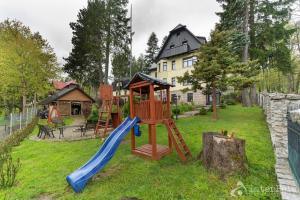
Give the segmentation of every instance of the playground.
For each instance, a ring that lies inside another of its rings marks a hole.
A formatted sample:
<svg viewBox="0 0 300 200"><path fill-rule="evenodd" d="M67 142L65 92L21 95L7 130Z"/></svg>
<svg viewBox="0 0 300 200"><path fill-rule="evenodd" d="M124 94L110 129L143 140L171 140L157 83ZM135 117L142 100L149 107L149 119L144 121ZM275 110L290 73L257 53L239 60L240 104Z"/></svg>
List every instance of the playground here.
<svg viewBox="0 0 300 200"><path fill-rule="evenodd" d="M131 139L129 134L120 145L115 155L104 169L95 176L87 185L83 192L78 194L74 192L64 179L67 175L81 166L97 151L102 143L100 139L94 139L70 142L52 142L45 140L38 142L27 139L19 146L13 149L13 157L22 159L22 167L17 178L17 186L1 191L1 199L6 192L7 199L118 199L124 197L136 197L141 199L162 200L167 199L231 199L230 191L237 187L237 183L241 181L249 192L269 187L276 187L276 179L273 166L275 162L268 131L261 108L244 108L240 106L229 106L225 109L220 110L220 118L217 122L211 121L211 115L183 118L176 121L177 126L183 136L195 159L183 165L175 150L169 155L158 161L153 161L131 154ZM246 153L248 158L249 173L242 175L238 174L225 179L219 176L219 174L212 171L207 171L196 158L202 147L202 132L207 130L218 131L224 129L233 130L239 138L247 139ZM274 200L280 196L277 192L269 193L258 192L243 196L244 199L255 199L269 197ZM157 125L157 142L164 145L168 144L167 130L164 125ZM137 142L138 147L148 142L147 126L141 126L142 135ZM36 128L32 135L36 135L38 130Z"/></svg>

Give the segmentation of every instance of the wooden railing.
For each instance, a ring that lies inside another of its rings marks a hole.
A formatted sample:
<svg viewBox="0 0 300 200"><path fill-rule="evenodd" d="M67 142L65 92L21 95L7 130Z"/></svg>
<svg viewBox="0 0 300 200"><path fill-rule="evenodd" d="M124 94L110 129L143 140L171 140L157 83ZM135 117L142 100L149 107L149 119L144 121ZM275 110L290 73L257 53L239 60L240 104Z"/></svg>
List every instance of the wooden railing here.
<svg viewBox="0 0 300 200"><path fill-rule="evenodd" d="M150 101L148 100L143 100L145 101L138 102L134 104L134 110L135 116L137 116L142 120L149 120L150 118Z"/></svg>
<svg viewBox="0 0 300 200"><path fill-rule="evenodd" d="M138 102L134 104L134 110L135 116L138 116L142 121L145 120L149 120L151 119L150 112L150 101L148 100L143 100L145 101ZM155 115L155 119L153 120L161 120L169 118L169 112L167 106L167 104L160 101L155 100L154 103Z"/></svg>

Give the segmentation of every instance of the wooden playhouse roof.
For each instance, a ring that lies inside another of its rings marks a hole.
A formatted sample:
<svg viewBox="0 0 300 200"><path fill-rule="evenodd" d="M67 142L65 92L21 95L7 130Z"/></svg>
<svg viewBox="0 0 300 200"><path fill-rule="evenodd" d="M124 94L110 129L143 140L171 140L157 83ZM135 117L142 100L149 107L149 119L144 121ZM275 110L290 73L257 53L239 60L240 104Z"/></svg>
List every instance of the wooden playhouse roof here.
<svg viewBox="0 0 300 200"><path fill-rule="evenodd" d="M171 84L160 79L158 79L156 78L143 73L137 72L139 73L136 73L133 77L129 82L130 83L126 83L128 84L124 86L125 89L129 89L129 85L131 85L131 84L143 81L146 81L152 83L152 84L164 87L173 87L175 86Z"/></svg>

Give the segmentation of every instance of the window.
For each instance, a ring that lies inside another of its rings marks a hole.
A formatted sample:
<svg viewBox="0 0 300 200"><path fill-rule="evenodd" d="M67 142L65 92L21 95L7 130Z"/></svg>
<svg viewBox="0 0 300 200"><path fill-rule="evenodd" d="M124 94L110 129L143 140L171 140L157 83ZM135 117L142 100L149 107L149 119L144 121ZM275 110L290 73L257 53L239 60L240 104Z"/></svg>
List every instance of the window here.
<svg viewBox="0 0 300 200"><path fill-rule="evenodd" d="M155 78L157 78L157 72L155 72Z"/></svg>
<svg viewBox="0 0 300 200"><path fill-rule="evenodd" d="M163 71L167 71L167 62L163 62Z"/></svg>
<svg viewBox="0 0 300 200"><path fill-rule="evenodd" d="M173 49L175 46L176 45L170 45L170 49Z"/></svg>
<svg viewBox="0 0 300 200"><path fill-rule="evenodd" d="M176 62L174 61L172 61L172 70L175 70L176 68Z"/></svg>
<svg viewBox="0 0 300 200"><path fill-rule="evenodd" d="M187 41L183 41L182 44L183 45L187 45Z"/></svg>
<svg viewBox="0 0 300 200"><path fill-rule="evenodd" d="M173 83L171 84L175 86L176 84L176 77L172 77L171 82Z"/></svg>
<svg viewBox="0 0 300 200"><path fill-rule="evenodd" d="M176 35L179 36L180 34L180 32L177 32Z"/></svg>
<svg viewBox="0 0 300 200"><path fill-rule="evenodd" d="M159 62L158 67L158 71L160 72L161 71L161 67Z"/></svg>
<svg viewBox="0 0 300 200"><path fill-rule="evenodd" d="M167 82L167 78L163 78L163 81L166 82Z"/></svg>
<svg viewBox="0 0 300 200"><path fill-rule="evenodd" d="M187 93L187 102L193 102L193 93Z"/></svg>
<svg viewBox="0 0 300 200"><path fill-rule="evenodd" d="M183 83L183 87L184 86L192 85L187 81L185 80Z"/></svg>
<svg viewBox="0 0 300 200"><path fill-rule="evenodd" d="M175 104L177 100L177 95L176 94L172 94L171 97L171 102Z"/></svg>
<svg viewBox="0 0 300 200"><path fill-rule="evenodd" d="M197 62L197 58L195 56L193 57L183 59L183 68L190 67L191 67Z"/></svg>

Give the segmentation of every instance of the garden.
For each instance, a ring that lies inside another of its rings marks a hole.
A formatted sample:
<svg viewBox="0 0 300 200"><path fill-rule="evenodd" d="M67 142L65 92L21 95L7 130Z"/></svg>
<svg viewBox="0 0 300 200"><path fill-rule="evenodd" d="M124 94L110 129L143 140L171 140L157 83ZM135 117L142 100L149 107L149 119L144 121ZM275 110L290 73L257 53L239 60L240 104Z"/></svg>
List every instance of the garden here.
<svg viewBox="0 0 300 200"><path fill-rule="evenodd" d="M70 142L34 141L27 139L12 148L11 153L13 160L20 159L20 164L14 185L0 191L0 199L120 199L124 197L135 197L141 199L220 199L230 199L234 196L239 196L239 199L281 199L278 191L263 190L266 188L277 188L277 182L274 167L275 161L269 133L262 110L258 107L246 108L239 105L231 105L219 110L219 121L211 121L211 113L177 120L176 123L189 147L193 155L193 160L185 164L181 163L175 152L159 161L153 161L134 156L130 153L130 137L125 139L108 165L89 182L83 193L75 194L64 178L83 164L97 151L102 142L100 139L94 139ZM247 173L237 173L232 176L222 175L215 171L207 170L197 158L202 148L202 133L206 131L219 131L226 130L235 133L235 137L246 139ZM167 137L160 137L160 135L166 135L167 131L163 125L157 125L158 143L167 144ZM147 134L143 134L136 142L142 145L147 139ZM37 134L37 126L30 134ZM141 127L142 132L147 132L145 127Z"/></svg>

